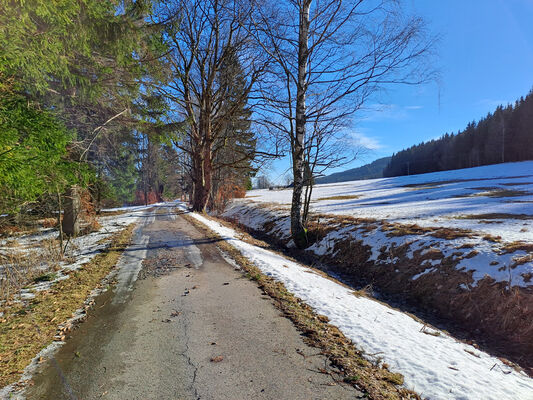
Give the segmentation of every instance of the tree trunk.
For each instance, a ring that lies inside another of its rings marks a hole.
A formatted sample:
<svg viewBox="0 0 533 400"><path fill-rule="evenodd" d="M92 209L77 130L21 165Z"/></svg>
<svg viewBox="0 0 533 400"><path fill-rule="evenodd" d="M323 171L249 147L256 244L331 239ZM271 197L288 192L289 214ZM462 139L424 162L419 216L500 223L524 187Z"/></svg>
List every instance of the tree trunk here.
<svg viewBox="0 0 533 400"><path fill-rule="evenodd" d="M57 216L59 231L59 239L60 255L62 259L63 257L63 236L64 234L62 224L62 217L61 219L62 213L62 207L61 194L59 190L59 188L57 188L57 192L58 212L58 218Z"/></svg>
<svg viewBox="0 0 533 400"><path fill-rule="evenodd" d="M193 188L192 207L193 211L205 213L211 190L212 171L211 148L211 144L208 142L201 146L204 148L193 155L193 182L194 190Z"/></svg>
<svg viewBox="0 0 533 400"><path fill-rule="evenodd" d="M292 153L294 184L291 208L291 232L293 240L298 247L302 248L307 246L307 238L306 231L303 224L301 212L302 202L302 194L304 183L304 169L305 165L304 154L304 150L306 130L306 88L308 53L309 21L309 13L311 0L304 0L300 7L299 35L298 50L298 76L296 106L295 135L292 148Z"/></svg>
<svg viewBox="0 0 533 400"><path fill-rule="evenodd" d="M81 209L81 204L79 188L76 186L71 186L68 190L66 196L65 196L64 215L62 223L62 229L65 234L69 236L77 236L79 233L79 216Z"/></svg>

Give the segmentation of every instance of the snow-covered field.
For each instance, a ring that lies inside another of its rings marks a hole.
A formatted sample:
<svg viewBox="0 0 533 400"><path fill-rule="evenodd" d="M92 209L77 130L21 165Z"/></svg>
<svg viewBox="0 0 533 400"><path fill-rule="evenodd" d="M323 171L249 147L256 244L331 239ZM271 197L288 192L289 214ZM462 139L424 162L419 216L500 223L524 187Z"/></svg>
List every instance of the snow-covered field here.
<svg viewBox="0 0 533 400"><path fill-rule="evenodd" d="M324 315L373 360L381 360L390 366L391 371L403 373L405 380L405 386L419 393L424 398L433 399L533 400L533 380L522 372L518 372L501 361L473 347L456 340L444 332L431 329L409 316L369 298L357 296L349 289L275 253L252 245L238 239L238 233L214 221L197 214L190 214L195 218L209 227L227 240L266 274L284 283L287 289L306 302L318 313Z"/></svg>
<svg viewBox="0 0 533 400"><path fill-rule="evenodd" d="M352 216L399 222L403 224L417 224L423 226L437 226L475 230L501 237L505 241L527 240L533 242L533 161L491 165L473 168L417 175L320 185L314 186L311 209L315 212L320 213ZM247 193L247 201L275 203L290 206L292 189L283 190L254 190ZM484 218L488 214L509 214L500 218ZM522 214L529 216L528 220L514 218ZM462 219L466 216L482 215L474 219ZM341 196L356 197L342 199Z"/></svg>
<svg viewBox="0 0 533 400"><path fill-rule="evenodd" d="M446 259L455 264L456 269L470 274L460 287L467 290L486 277L515 286L533 286L533 255L529 247L533 242L533 161L527 161L411 176L348 182L315 186L312 199L311 212L324 215L345 216L375 221L346 226L341 224L309 249L319 255L332 253L335 242L346 238L360 241L372 250L367 262L379 260L393 264L399 260L393 255L393 249L403 245L408 245L407 259L421 258L430 251L437 253L436 257L423 260L422 269L412 276L413 280L437 271L442 260ZM251 190L245 199L236 200L224 214L251 228L261 230L266 222L275 222L270 233L280 239L288 239L290 235L288 213L292 193L290 189L280 190ZM423 233L409 234L391 233L391 228L414 225ZM454 237L447 237L438 231L442 228L449 228L453 233L464 232ZM322 224L336 225L337 221L323 217ZM423 232L423 228L432 228L433 232Z"/></svg>

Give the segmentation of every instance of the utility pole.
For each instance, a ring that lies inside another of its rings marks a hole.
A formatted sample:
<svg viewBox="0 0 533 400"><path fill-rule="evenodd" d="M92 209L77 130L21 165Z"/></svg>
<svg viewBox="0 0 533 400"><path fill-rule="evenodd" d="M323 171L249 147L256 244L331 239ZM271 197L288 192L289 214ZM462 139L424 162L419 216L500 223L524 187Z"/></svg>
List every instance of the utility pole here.
<svg viewBox="0 0 533 400"><path fill-rule="evenodd" d="M503 111L500 115L501 117L502 136L502 143L501 162L504 163L505 161L505 123L503 115Z"/></svg>

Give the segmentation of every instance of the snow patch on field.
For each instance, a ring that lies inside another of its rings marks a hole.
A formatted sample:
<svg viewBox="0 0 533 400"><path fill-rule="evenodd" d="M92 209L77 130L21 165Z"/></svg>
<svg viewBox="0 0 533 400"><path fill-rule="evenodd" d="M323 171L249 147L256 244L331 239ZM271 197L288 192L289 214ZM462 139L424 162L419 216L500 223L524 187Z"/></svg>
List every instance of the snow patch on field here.
<svg viewBox="0 0 533 400"><path fill-rule="evenodd" d="M429 335L426 326L405 314L366 297L355 296L351 290L331 280L310 272L312 270L265 249L254 246L237 239L238 235L235 231L198 214L190 214L219 234L266 274L283 283L287 289L307 303L318 313L324 315L373 360L386 362L392 371L403 373L405 380L405 386L419 393L425 399L475 399L498 400L506 399L531 400L533 391L533 380L523 373L514 370L498 359L456 340L444 332L431 330Z"/></svg>

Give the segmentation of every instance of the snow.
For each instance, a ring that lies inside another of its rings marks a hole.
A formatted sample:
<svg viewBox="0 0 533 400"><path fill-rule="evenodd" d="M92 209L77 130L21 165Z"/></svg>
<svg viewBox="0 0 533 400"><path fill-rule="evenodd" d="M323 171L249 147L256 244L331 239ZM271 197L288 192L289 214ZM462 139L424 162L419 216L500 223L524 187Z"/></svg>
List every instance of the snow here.
<svg viewBox="0 0 533 400"><path fill-rule="evenodd" d="M318 185L314 186L311 207L312 212L339 215L349 215L361 218L370 218L423 226L437 226L475 230L501 237L504 241L533 240L533 220L524 220L507 218L490 221L479 219L457 219L462 216L493 213L533 215L533 161L526 161L417 175ZM273 203L287 207L291 203L292 189L282 190L254 190L248 192L246 202ZM357 198L320 200L338 196L358 196ZM494 190L508 190L514 193L502 193L500 198Z"/></svg>
<svg viewBox="0 0 533 400"><path fill-rule="evenodd" d="M266 274L283 283L287 289L311 306L317 313L325 315L372 360L386 362L392 371L404 374L404 385L428 399L439 399L533 400L533 380L523 373L516 371L495 358L471 346L458 341L444 332L430 329L410 316L369 298L355 295L351 290L336 282L314 273L311 269L298 264L280 255L239 240L235 231L199 214L190 214L219 234Z"/></svg>
<svg viewBox="0 0 533 400"><path fill-rule="evenodd" d="M98 231L71 239L67 246L65 254L65 260L58 263L59 271L54 271L54 279L30 285L19 292L19 299L24 300L34 298L36 292L48 290L56 283L69 277L68 273L78 269L110 245L110 239L112 235L132 223L139 222L149 222L154 213L148 210L153 207L163 206L164 204L155 205L117 208L103 211L123 211L123 214L111 216L102 216L98 220L101 227ZM57 237L58 233L53 229L45 229L38 233L5 239L0 242L0 253L7 254L16 252L21 255L32 259L39 260L39 264L35 264L33 268L45 271L49 269L49 257L45 256L43 242Z"/></svg>
<svg viewBox="0 0 533 400"><path fill-rule="evenodd" d="M416 280L422 276L427 274L436 270L435 268L427 268L422 272L413 276L411 279L412 280Z"/></svg>
<svg viewBox="0 0 533 400"><path fill-rule="evenodd" d="M399 260L390 256L392 248L407 245L406 257L412 260L418 251L422 256L432 249L440 255L424 263L436 268L425 273L436 271L443 258L449 258L457 262L456 269L470 274L471 285L476 286L480 280L490 277L496 282L506 282L509 286L532 287L533 261L524 250L508 252L505 247L509 243L517 241L527 244L533 242L533 161L526 161L420 175L321 185L315 187L310 211L324 216L322 223L335 227L338 222L327 216L346 215L375 222L363 222L338 227L308 249L320 256L326 254L334 257L333 250L336 241L347 239L359 241L371 251L367 261L394 263ZM290 233L289 208L292 193L290 189L282 190L257 190L248 192L248 198L235 201L224 213L224 217L235 218L242 224L253 229L262 230L266 222L275 222L267 234L288 241ZM414 224L421 227L463 229L469 232L466 236L453 239L441 239L428 234L392 236L382 223L406 225ZM504 214L499 218L488 218L487 214ZM496 241L486 240L487 235L491 235ZM422 275L418 274L411 278L415 280ZM472 215L482 216L472 219Z"/></svg>

